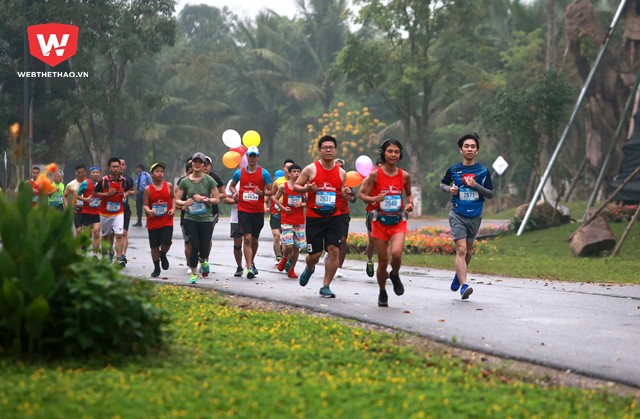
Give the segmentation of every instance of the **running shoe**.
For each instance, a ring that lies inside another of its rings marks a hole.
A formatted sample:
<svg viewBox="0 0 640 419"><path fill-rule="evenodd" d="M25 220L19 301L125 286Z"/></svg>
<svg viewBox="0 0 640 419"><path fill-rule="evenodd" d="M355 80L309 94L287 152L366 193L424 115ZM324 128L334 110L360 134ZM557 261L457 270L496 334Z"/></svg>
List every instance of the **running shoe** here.
<svg viewBox="0 0 640 419"><path fill-rule="evenodd" d="M191 274L190 277L190 281L189 279L190 284L197 284L198 277L197 274Z"/></svg>
<svg viewBox="0 0 640 419"><path fill-rule="evenodd" d="M320 296L324 298L335 298L335 294L331 291L328 285L326 285L322 287L319 292Z"/></svg>
<svg viewBox="0 0 640 419"><path fill-rule="evenodd" d="M369 277L373 277L374 275L374 265L373 261L368 261L366 265L366 273Z"/></svg>
<svg viewBox="0 0 640 419"><path fill-rule="evenodd" d="M277 269L280 271L284 271L287 263L288 262L287 259L283 258L281 258L278 263L277 265Z"/></svg>
<svg viewBox="0 0 640 419"><path fill-rule="evenodd" d="M258 271L256 267L255 268L255 263L252 263L252 267L251 268L253 272L254 275L258 275Z"/></svg>
<svg viewBox="0 0 640 419"><path fill-rule="evenodd" d="M118 263L122 268L126 267L127 261L125 256L123 255L118 258Z"/></svg>
<svg viewBox="0 0 640 419"><path fill-rule="evenodd" d="M280 261L281 261L282 257L280 256L276 256L275 265L276 266L278 266Z"/></svg>
<svg viewBox="0 0 640 419"><path fill-rule="evenodd" d="M210 271L210 267L209 266L208 261L203 261L201 264L200 270L201 272L203 277L207 277Z"/></svg>
<svg viewBox="0 0 640 419"><path fill-rule="evenodd" d="M386 290L380 290L379 296L378 299L378 306L381 307L388 307L388 296Z"/></svg>
<svg viewBox="0 0 640 419"><path fill-rule="evenodd" d="M457 272L454 276L453 280L450 287L451 291L458 291L460 288L460 283L457 274Z"/></svg>
<svg viewBox="0 0 640 419"><path fill-rule="evenodd" d="M161 251L160 256L161 262L161 266L163 270L168 270L170 266L169 262L167 258L166 253L162 253Z"/></svg>
<svg viewBox="0 0 640 419"><path fill-rule="evenodd" d="M302 287L306 286L310 278L314 271L309 270L306 266L299 278L299 283Z"/></svg>
<svg viewBox="0 0 640 419"><path fill-rule="evenodd" d="M465 300L469 298L469 297L473 292L473 288L469 287L467 284L463 284L460 290L461 298L463 300Z"/></svg>
<svg viewBox="0 0 640 419"><path fill-rule="evenodd" d="M343 277L343 273L341 269L342 268L338 268L336 271L335 277L337 278L341 278Z"/></svg>
<svg viewBox="0 0 640 419"><path fill-rule="evenodd" d="M247 280L248 279L254 279L255 277L255 275L252 269L253 268L247 268L246 273Z"/></svg>
<svg viewBox="0 0 640 419"><path fill-rule="evenodd" d="M391 271L389 275L389 277L393 285L393 289L395 294L399 296L404 294L404 288L398 273L397 272Z"/></svg>
<svg viewBox="0 0 640 419"><path fill-rule="evenodd" d="M151 277L159 277L159 276L161 272L159 267L155 267L154 271L151 273Z"/></svg>
<svg viewBox="0 0 640 419"><path fill-rule="evenodd" d="M234 272L234 277L241 277L243 273L243 268L241 267L237 267L235 274Z"/></svg>
<svg viewBox="0 0 640 419"><path fill-rule="evenodd" d="M114 253L108 253L108 262L111 263L114 261L114 255L115 257Z"/></svg>
<svg viewBox="0 0 640 419"><path fill-rule="evenodd" d="M291 268L291 264L289 260L288 259L285 265L285 270L288 272Z"/></svg>
<svg viewBox="0 0 640 419"><path fill-rule="evenodd" d="M291 269L289 271L288 269L287 275L289 278L296 279L298 278L298 275L293 271L295 270Z"/></svg>

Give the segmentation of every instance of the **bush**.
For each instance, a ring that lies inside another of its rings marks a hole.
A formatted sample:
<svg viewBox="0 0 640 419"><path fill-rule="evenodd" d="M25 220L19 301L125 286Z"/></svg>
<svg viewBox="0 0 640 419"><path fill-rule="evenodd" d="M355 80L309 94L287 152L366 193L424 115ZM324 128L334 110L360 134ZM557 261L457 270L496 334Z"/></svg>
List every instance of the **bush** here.
<svg viewBox="0 0 640 419"><path fill-rule="evenodd" d="M621 205L611 204L602 210L601 214L607 222L614 222L618 223L623 222L629 222L632 218L636 211L638 207L637 205Z"/></svg>
<svg viewBox="0 0 640 419"><path fill-rule="evenodd" d="M60 353L71 355L90 352L138 352L162 344L161 328L164 322L164 315L151 305L149 288L123 277L117 267L96 262L81 256L83 246L89 243L88 235L74 237L71 211L61 212L48 206L42 195L39 204L32 207L32 190L28 184L22 183L15 201L8 203L0 193L0 238L2 242L0 253L0 354L17 356L43 354L56 355Z"/></svg>

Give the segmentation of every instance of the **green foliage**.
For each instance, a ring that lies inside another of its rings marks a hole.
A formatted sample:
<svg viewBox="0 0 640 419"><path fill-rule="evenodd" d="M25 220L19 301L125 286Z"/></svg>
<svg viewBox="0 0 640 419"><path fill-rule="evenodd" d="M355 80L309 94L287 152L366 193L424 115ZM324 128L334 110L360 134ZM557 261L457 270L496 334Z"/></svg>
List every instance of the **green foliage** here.
<svg viewBox="0 0 640 419"><path fill-rule="evenodd" d="M117 268L86 259L82 262L74 264L61 285L51 297L52 316L55 320L51 323L50 339L56 339L56 349L66 355L124 353L147 353L150 349L161 347L164 341L164 327L168 321L165 312L153 305L151 299L154 286L150 283L122 276Z"/></svg>
<svg viewBox="0 0 640 419"><path fill-rule="evenodd" d="M69 210L61 212L48 206L46 199L41 199L37 205L32 207L32 191L30 185L22 182L15 202L9 202L0 195L0 235L2 242L0 253L0 355L23 356L50 354L82 355L95 352L108 353L143 352L162 343L162 327L165 321L164 314L151 304L148 287L122 276L114 265L104 265L81 256L79 251L90 242L87 235L73 236L72 214Z"/></svg>

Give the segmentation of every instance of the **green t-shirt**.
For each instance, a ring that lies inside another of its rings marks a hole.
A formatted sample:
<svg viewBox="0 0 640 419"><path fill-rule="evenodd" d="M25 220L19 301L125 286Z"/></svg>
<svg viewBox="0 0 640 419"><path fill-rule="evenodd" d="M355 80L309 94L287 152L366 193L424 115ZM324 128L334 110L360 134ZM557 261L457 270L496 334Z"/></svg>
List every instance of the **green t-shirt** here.
<svg viewBox="0 0 640 419"><path fill-rule="evenodd" d="M184 191L181 199L185 201L197 194L210 197L211 193L211 189L217 188L217 182L210 176L205 174L203 178L199 182L195 183L188 177L182 179L179 185L179 189ZM213 222L213 217L210 204L194 202L195 203L186 208L185 220L186 219L192 220L198 222Z"/></svg>

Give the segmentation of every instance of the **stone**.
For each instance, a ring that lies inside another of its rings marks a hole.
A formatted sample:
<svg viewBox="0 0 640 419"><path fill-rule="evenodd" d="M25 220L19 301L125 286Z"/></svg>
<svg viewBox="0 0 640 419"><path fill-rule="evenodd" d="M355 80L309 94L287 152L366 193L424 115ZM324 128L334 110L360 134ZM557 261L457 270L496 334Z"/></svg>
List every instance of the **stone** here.
<svg viewBox="0 0 640 419"><path fill-rule="evenodd" d="M593 221L586 225L581 226L576 232L570 242L570 248L573 254L579 257L596 256L606 251L611 251L615 246L616 242L614 234L605 219L601 216L597 216Z"/></svg>
<svg viewBox="0 0 640 419"><path fill-rule="evenodd" d="M531 214L529 223L533 230L545 229L546 228L553 227L568 223L571 221L570 213L568 208L558 204L557 210L554 206L547 202L541 202L535 206ZM516 210L515 217L522 221L530 204L522 204Z"/></svg>

